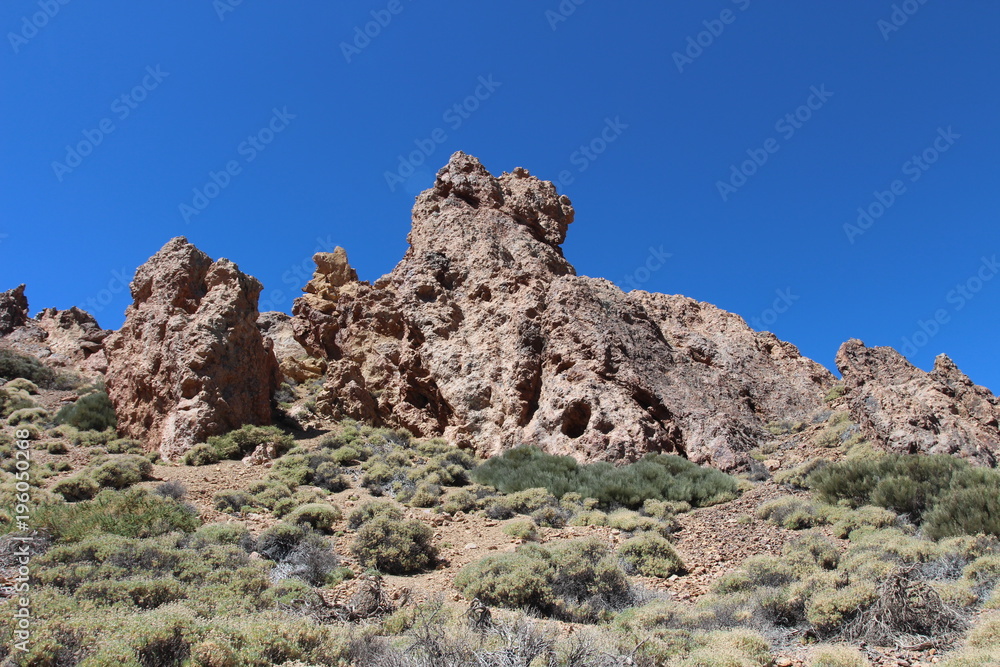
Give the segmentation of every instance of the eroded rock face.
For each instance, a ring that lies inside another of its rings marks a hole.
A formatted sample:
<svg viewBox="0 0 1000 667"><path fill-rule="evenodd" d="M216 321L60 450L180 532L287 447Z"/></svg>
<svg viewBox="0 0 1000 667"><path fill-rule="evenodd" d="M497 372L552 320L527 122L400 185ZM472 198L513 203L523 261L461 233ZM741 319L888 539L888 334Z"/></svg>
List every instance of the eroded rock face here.
<svg viewBox="0 0 1000 667"><path fill-rule="evenodd" d="M28 320L28 303L24 293L26 285L22 284L17 287L0 294L0 336L8 335L17 328L24 325Z"/></svg>
<svg viewBox="0 0 1000 667"><path fill-rule="evenodd" d="M4 346L22 354L32 355L52 367L71 371L93 379L106 372L107 362L103 349L103 341L111 332L100 327L92 315L76 307L65 310L50 308L44 309L33 318L28 318L28 303L24 293L25 285L0 295L0 333Z"/></svg>
<svg viewBox="0 0 1000 667"><path fill-rule="evenodd" d="M960 456L978 465L996 466L1000 451L1000 432L997 427L1000 416L1000 402L988 389L974 384L946 355L938 355L932 371L928 373L915 367L894 349L887 347L868 348L858 339L842 344L835 361L843 375L851 418L864 429L867 436L891 451L902 453L948 454Z"/></svg>
<svg viewBox="0 0 1000 667"><path fill-rule="evenodd" d="M295 339L290 316L284 313L273 311L269 311L260 314L257 321L258 328L263 336L271 342L282 376L297 383L322 377L327 365L323 360L310 357L304 348Z"/></svg>
<svg viewBox="0 0 1000 667"><path fill-rule="evenodd" d="M569 199L521 168L495 178L474 158L457 152L415 204L408 251L393 271L372 285L358 281L342 250L316 256L317 272L293 307L295 336L312 355L328 360L327 381L316 408L333 418L351 417L409 429L423 436L442 435L489 456L524 442L583 459L631 460L649 451L680 452L695 460L730 469L746 463L746 452L764 439L764 424L817 409L833 375L772 335L753 332L739 317L682 297L636 292L626 294L609 281L577 276L559 248L575 215Z"/></svg>
<svg viewBox="0 0 1000 667"><path fill-rule="evenodd" d="M245 424L269 424L271 417L271 399L279 378L271 342L263 337L257 327L257 301L262 285L226 258L214 261L182 237L171 240L138 270L130 287L134 302L127 310L124 326L105 341L109 361L107 376L108 392L117 412L120 432L159 450L164 459L175 459L209 436L223 433Z"/></svg>

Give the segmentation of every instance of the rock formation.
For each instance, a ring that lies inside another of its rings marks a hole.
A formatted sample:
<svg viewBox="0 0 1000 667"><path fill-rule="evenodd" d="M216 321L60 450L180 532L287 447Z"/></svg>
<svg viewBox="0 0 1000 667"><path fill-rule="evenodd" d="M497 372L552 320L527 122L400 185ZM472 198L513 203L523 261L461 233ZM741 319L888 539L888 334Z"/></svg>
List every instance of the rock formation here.
<svg viewBox="0 0 1000 667"><path fill-rule="evenodd" d="M0 336L5 346L19 353L31 355L53 367L66 369L91 378L97 378L106 371L107 364L103 349L103 341L111 332L101 328L92 315L76 307L65 310L46 308L33 318L28 318L28 302L24 295L25 285L0 295Z"/></svg>
<svg viewBox="0 0 1000 667"><path fill-rule="evenodd" d="M1000 401L986 388L976 385L945 355L938 355L932 371L928 373L913 366L901 354L889 347L868 348L860 340L850 340L841 346L835 359L845 382L845 393L852 419L860 425L867 436L891 451L902 453L950 454L960 456L980 465L996 466L1000 451Z"/></svg>
<svg viewBox="0 0 1000 667"><path fill-rule="evenodd" d="M28 319L28 303L24 293L26 285L22 284L17 287L0 294L0 336L5 336L11 333L17 328L24 325Z"/></svg>
<svg viewBox="0 0 1000 667"><path fill-rule="evenodd" d="M271 416L271 399L279 377L271 343L257 329L257 301L262 285L227 259L214 261L182 237L171 240L137 271L130 290L135 302L127 309L124 326L105 341L109 362L107 377L108 391L117 412L120 432L158 449L164 458L173 460L209 436L222 433L246 424L269 424Z"/></svg>
<svg viewBox="0 0 1000 667"><path fill-rule="evenodd" d="M290 315L281 312L269 311L260 314L257 323L260 333L271 342L282 376L297 383L303 382L321 377L327 367L323 360L310 357L304 348L295 339Z"/></svg>
<svg viewBox="0 0 1000 667"><path fill-rule="evenodd" d="M521 168L494 178L476 159L458 152L438 174L434 186L416 199L407 253L393 271L372 284L358 280L342 249L316 255L317 272L293 307L296 339L313 355L327 360L327 380L316 407L329 417L347 417L407 428L421 435L442 435L489 456L520 443L537 443L551 452L612 461L636 458L646 452L675 452L728 470L747 463L746 452L763 440L765 423L814 411L834 379L830 373L770 334L753 332L740 317L683 297L623 291L609 281L578 276L559 248L575 215L569 199Z"/></svg>

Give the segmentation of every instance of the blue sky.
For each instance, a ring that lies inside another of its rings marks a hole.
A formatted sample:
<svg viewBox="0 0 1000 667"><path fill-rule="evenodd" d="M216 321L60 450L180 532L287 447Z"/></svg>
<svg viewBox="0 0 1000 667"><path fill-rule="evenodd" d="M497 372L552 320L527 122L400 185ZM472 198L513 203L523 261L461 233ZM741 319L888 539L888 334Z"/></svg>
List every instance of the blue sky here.
<svg viewBox="0 0 1000 667"><path fill-rule="evenodd" d="M266 3L259 0L139 3L116 0L5 0L0 21L0 290L26 282L32 309L78 305L92 311L104 327L119 327L130 298L123 284L133 270L173 236L184 235L214 257L227 256L264 282L263 306L286 311L311 272L313 251L342 244L364 280L389 272L405 251L411 201L455 149L478 156L494 174L520 166L559 184L578 210L564 249L580 274L715 303L798 345L805 354L831 367L838 344L851 337L901 349L925 369L945 351L978 383L1000 390L1000 357L994 349L1000 316L998 177L1000 98L995 77L1000 58L1000 4L983 1L781 3L747 0L689 3L516 0L501 3L401 0Z"/></svg>

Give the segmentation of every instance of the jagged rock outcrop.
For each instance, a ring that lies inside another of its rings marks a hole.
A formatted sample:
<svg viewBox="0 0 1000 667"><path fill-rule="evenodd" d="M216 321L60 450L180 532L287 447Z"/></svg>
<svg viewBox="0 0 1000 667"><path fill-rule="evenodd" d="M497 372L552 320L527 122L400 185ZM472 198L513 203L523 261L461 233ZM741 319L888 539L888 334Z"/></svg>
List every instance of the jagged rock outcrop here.
<svg viewBox="0 0 1000 667"><path fill-rule="evenodd" d="M283 312L269 311L260 314L256 323L262 335L271 342L282 376L297 383L303 382L321 377L326 369L326 363L321 359L310 357L302 345L295 340L291 317Z"/></svg>
<svg viewBox="0 0 1000 667"><path fill-rule="evenodd" d="M17 287L0 294L0 336L5 336L11 333L17 328L23 326L28 320L28 303L24 293L26 285L22 284Z"/></svg>
<svg viewBox="0 0 1000 667"><path fill-rule="evenodd" d="M932 371L928 373L910 364L900 353L889 347L867 348L862 341L852 339L841 346L835 361L843 376L846 390L845 395L852 418L861 426L867 436L891 451L899 453L956 454L978 465L996 466L1000 448L1000 402L987 388L976 385L945 355L938 355Z"/></svg>
<svg viewBox="0 0 1000 667"><path fill-rule="evenodd" d="M257 327L257 304L262 285L227 259L213 260L182 237L173 239L137 270L130 289L135 302L127 308L124 326L105 341L109 362L107 377L108 392L117 412L121 434L146 442L166 459L175 459L209 436L223 433L245 424L269 424L271 417L271 399L279 378L271 342L263 337Z"/></svg>
<svg viewBox="0 0 1000 667"><path fill-rule="evenodd" d="M91 378L97 378L106 371L107 361L103 349L103 341L111 332L100 327L92 315L76 307L65 310L50 308L44 309L33 318L28 318L28 303L24 293L25 285L0 295L0 333L4 346L22 354L32 355L52 367L66 369Z"/></svg>
<svg viewBox="0 0 1000 667"><path fill-rule="evenodd" d="M624 293L609 281L578 276L559 248L575 215L569 199L521 168L494 178L476 159L458 152L438 174L434 186L416 199L407 253L393 271L372 284L358 280L342 249L316 256L317 272L293 307L295 336L311 354L327 360L327 381L316 408L334 418L351 417L410 429L421 435L442 435L489 456L525 441L583 459L631 460L648 451L680 452L695 460L730 470L747 462L746 452L766 437L763 426L769 421L803 415L818 408L834 376L770 334L753 332L741 318L686 298L642 292Z"/></svg>

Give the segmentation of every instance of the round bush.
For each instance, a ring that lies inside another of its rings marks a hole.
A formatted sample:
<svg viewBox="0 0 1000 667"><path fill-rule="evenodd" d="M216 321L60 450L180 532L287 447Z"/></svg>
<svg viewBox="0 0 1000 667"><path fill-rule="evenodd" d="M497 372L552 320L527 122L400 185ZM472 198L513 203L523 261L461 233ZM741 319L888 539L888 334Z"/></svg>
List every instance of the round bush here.
<svg viewBox="0 0 1000 667"><path fill-rule="evenodd" d="M619 557L635 571L642 575L665 578L685 572L685 566L667 539L652 533L643 533L624 542L618 552Z"/></svg>
<svg viewBox="0 0 1000 667"><path fill-rule="evenodd" d="M427 525L415 520L402 521L383 515L374 518L363 524L358 531L351 550L362 566L374 568L379 571L390 574L407 574L424 570L437 562L438 551L432 542L433 532Z"/></svg>
<svg viewBox="0 0 1000 667"><path fill-rule="evenodd" d="M188 466L198 466L214 464L220 460L216 448L206 443L202 443L196 445L185 454L183 458L183 463Z"/></svg>
<svg viewBox="0 0 1000 667"><path fill-rule="evenodd" d="M287 522L294 524L305 524L316 530L323 532L332 532L333 525L343 517L339 508L334 505L321 503L311 503L299 507L286 517Z"/></svg>

